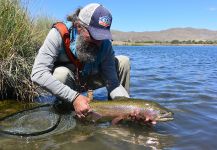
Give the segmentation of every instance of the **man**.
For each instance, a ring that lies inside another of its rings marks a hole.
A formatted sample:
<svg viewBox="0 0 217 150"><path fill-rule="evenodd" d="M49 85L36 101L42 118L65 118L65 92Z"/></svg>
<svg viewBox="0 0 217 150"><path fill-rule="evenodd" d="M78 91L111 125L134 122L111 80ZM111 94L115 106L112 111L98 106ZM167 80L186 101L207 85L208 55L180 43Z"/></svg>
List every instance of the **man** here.
<svg viewBox="0 0 217 150"><path fill-rule="evenodd" d="M89 98L80 94L80 93L89 89L93 90L101 87L106 86L109 96L113 99L118 96L129 97L129 88L130 66L128 57L124 56L115 57L114 54L111 43L112 36L111 35L110 29L112 21L112 16L106 8L99 4L95 3L91 3L81 9L77 9L74 14L68 17L66 25L68 28L70 35L70 49L77 61L79 60L81 68L70 60L65 51L66 47L60 33L57 28L52 28L39 51L34 63L31 76L32 81L38 84L62 100L70 102L76 113L79 118L84 117L90 109L89 102Z"/></svg>

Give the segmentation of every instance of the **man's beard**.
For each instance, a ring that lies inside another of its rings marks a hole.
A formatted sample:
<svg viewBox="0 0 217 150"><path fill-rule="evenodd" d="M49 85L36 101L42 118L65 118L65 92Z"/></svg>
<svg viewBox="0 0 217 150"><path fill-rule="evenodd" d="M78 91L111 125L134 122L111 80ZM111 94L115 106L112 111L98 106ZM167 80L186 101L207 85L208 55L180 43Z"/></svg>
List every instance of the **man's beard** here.
<svg viewBox="0 0 217 150"><path fill-rule="evenodd" d="M93 62L95 61L97 56L97 52L99 51L99 47L95 44L89 44L89 43L84 41L84 38L80 35L76 35L78 36L76 40L76 48L77 56L80 62L84 63L88 63Z"/></svg>

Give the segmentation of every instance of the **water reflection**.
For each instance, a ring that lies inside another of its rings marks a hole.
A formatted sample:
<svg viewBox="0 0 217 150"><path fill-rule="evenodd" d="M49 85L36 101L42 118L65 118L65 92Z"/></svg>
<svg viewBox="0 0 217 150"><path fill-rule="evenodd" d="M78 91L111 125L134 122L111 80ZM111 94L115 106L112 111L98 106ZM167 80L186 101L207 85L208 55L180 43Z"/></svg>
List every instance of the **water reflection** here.
<svg viewBox="0 0 217 150"><path fill-rule="evenodd" d="M151 149L161 149L172 146L175 142L176 138L173 136L165 132L161 134L161 133L156 132L157 128L138 127L127 127L121 126L117 127L111 127L99 130L96 137L98 142L99 141L103 143L107 146L111 145L112 142L112 146L121 149L129 149L133 147L138 149L142 149L146 148Z"/></svg>
<svg viewBox="0 0 217 150"><path fill-rule="evenodd" d="M126 125L122 125L112 126L108 123L109 124L95 125L85 125L78 122L76 125L70 128L62 125L58 126L57 132L50 133L46 135L34 137L13 137L15 136L6 137L0 136L0 144L6 149L13 149L14 145L18 149L65 149L73 147L77 150L83 149L88 147L89 150L94 150L99 148L108 149L142 149L146 148L153 149L162 149L170 147L174 145L176 138L171 134L167 132L169 127L163 124L152 128L144 126L138 125L131 125L133 124ZM66 119L65 121L61 123L67 123Z"/></svg>

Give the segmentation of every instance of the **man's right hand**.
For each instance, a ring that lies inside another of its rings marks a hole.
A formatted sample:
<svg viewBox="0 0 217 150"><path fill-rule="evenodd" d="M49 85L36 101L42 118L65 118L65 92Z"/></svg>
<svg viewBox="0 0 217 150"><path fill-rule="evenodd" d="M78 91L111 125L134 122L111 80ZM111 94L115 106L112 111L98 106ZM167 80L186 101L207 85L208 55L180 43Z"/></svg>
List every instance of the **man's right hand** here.
<svg viewBox="0 0 217 150"><path fill-rule="evenodd" d="M87 97L80 95L74 100L73 105L73 106L75 110L75 112L79 119L80 118L84 118L86 114L90 111L90 107L89 105L90 99Z"/></svg>

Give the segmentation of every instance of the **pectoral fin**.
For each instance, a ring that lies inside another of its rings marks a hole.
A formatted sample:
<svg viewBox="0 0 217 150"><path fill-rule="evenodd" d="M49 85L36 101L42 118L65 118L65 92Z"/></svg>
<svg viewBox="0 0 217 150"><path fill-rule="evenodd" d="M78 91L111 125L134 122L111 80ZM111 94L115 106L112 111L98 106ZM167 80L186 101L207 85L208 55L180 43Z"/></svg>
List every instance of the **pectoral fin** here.
<svg viewBox="0 0 217 150"><path fill-rule="evenodd" d="M112 125L116 125L119 121L123 120L125 118L123 116L119 116L115 118L112 120Z"/></svg>
<svg viewBox="0 0 217 150"><path fill-rule="evenodd" d="M92 111L90 112L88 112L88 116L91 117L91 121L95 123L96 121L102 117L99 113Z"/></svg>

